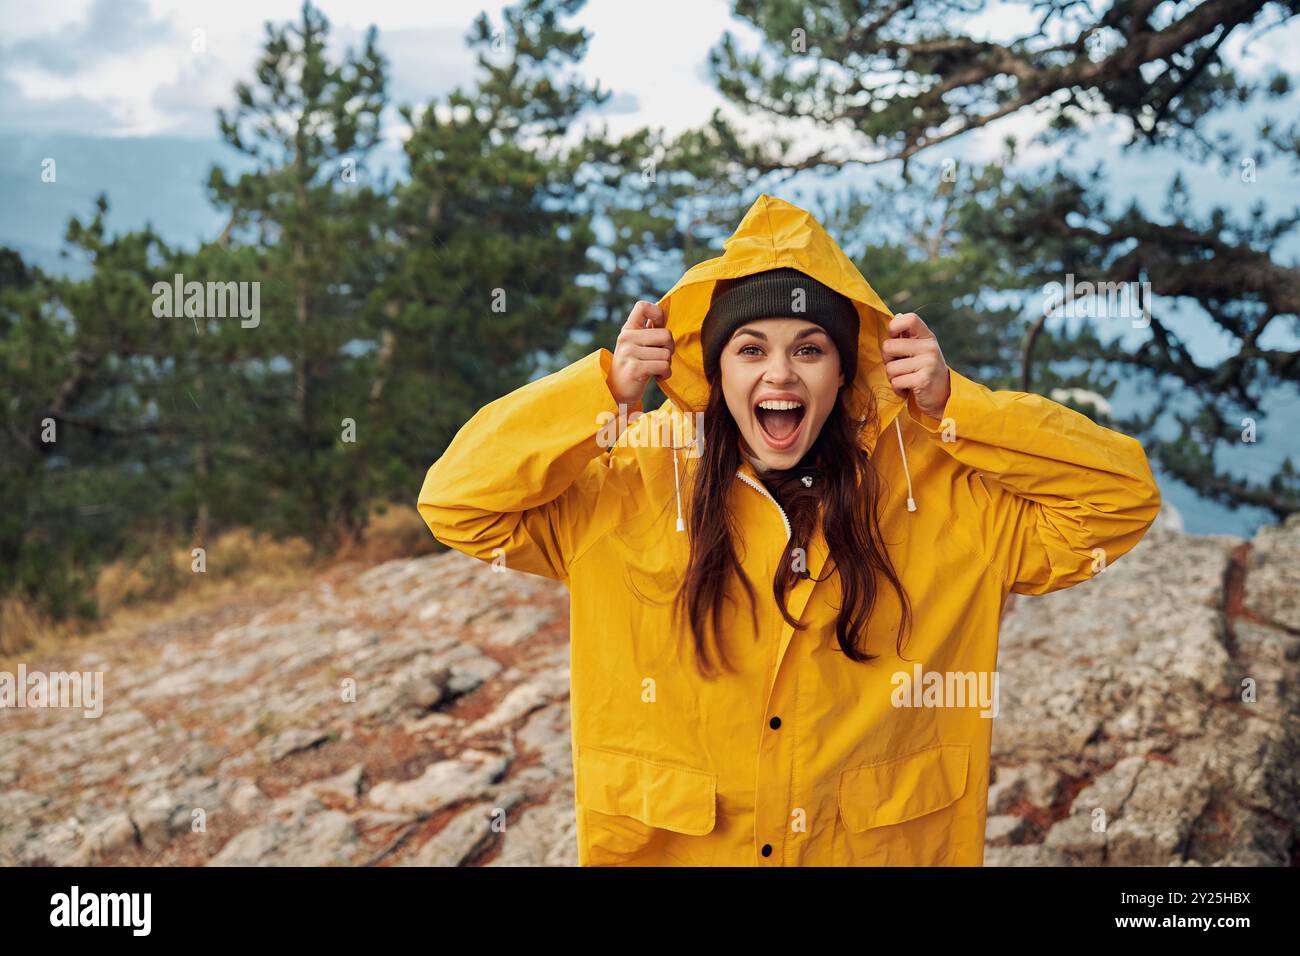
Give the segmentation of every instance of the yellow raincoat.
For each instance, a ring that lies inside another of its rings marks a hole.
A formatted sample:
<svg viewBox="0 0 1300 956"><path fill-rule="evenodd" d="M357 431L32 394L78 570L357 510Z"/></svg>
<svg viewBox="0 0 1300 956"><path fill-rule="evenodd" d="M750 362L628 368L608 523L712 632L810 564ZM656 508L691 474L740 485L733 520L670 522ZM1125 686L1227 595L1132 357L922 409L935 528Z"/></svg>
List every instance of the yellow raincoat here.
<svg viewBox="0 0 1300 956"><path fill-rule="evenodd" d="M571 594L571 724L580 865L982 865L1000 614L1008 593L1043 594L1085 581L1134 547L1158 514L1160 495L1141 444L1037 394L991 390L950 368L951 396L940 421L891 390L880 356L892 312L810 213L765 193L754 203L718 257L693 266L660 301L676 343L672 375L660 384L670 400L631 424L612 449L601 447L619 410L606 384L612 356L605 348L489 404L469 420L425 477L417 507L437 539L478 559L563 581ZM688 506L697 418L708 398L699 333L714 281L785 266L797 268L853 300L861 315L857 375L843 399L859 421L868 388L876 396L880 420L862 438L888 489L879 506L881 530L914 611L913 629L895 653L901 605L882 578L866 647L880 658L864 665L846 659L835 637L839 577L818 582L828 551L819 531L808 548L808 577L792 589L787 603L805 630L789 628L775 606L770 584L790 534L783 512L744 459L728 501L742 531L736 550L760 600L756 633L740 586L725 613L727 654L738 670L707 682L697 671L688 630L670 626L672 597L686 565L689 545L676 517Z"/></svg>

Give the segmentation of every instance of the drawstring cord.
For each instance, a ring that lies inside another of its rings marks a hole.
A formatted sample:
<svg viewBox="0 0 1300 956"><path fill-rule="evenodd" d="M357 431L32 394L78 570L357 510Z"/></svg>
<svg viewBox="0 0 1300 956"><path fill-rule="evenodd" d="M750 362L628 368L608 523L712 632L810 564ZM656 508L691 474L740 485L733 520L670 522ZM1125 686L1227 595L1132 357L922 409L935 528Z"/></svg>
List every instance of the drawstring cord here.
<svg viewBox="0 0 1300 956"><path fill-rule="evenodd" d="M898 417L895 417L894 422L900 447L900 452L904 468L908 489L907 507L909 512L916 511L917 507L914 499L909 470Z"/></svg>
<svg viewBox="0 0 1300 956"><path fill-rule="evenodd" d="M671 450L673 459L675 488L677 512L676 527L677 532L685 532L685 527L682 515L681 504L680 483L678 465L678 461L676 453L677 448L674 445Z"/></svg>

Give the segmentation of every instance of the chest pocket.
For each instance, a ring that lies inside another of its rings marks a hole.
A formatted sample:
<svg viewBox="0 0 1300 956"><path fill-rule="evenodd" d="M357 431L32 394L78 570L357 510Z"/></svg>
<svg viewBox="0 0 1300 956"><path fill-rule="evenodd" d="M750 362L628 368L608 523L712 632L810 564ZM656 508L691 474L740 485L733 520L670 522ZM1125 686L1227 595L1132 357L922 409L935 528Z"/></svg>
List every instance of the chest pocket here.
<svg viewBox="0 0 1300 956"><path fill-rule="evenodd" d="M943 743L910 753L876 762L846 769L841 773L838 792L839 811L849 832L858 832L908 821L951 805L965 793L968 773L969 744Z"/></svg>
<svg viewBox="0 0 1300 956"><path fill-rule="evenodd" d="M584 809L596 812L587 816L589 842L618 853L632 853L649 842L656 828L691 835L703 835L713 830L716 820L716 797L717 775L711 772L668 765L618 750L579 744L576 765L575 802Z"/></svg>

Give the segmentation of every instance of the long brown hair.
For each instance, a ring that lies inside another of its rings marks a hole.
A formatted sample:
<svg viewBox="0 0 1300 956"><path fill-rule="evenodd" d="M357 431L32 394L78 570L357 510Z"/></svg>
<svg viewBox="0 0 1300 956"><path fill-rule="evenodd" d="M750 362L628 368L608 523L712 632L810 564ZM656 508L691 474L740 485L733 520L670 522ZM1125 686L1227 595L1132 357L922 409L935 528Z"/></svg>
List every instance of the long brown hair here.
<svg viewBox="0 0 1300 956"><path fill-rule="evenodd" d="M891 583L903 606L896 645L900 656L904 631L911 628L910 603L885 548L876 511L882 481L870 457L859 442L859 424L846 412L842 391L812 447L824 476L811 492L791 495L783 505L791 525L791 538L773 579L773 594L784 620L798 630L804 627L789 614L785 595L802 576L796 568L796 554L805 555L820 511L829 556L824 575L839 573L843 600L835 631L841 648L850 659L863 664L879 657L860 647L877 595L876 570ZM736 556L737 520L725 504L741 462L740 433L725 401L717 369L709 380L710 398L703 416L703 447L695 470L688 517L690 554L682 585L673 604L676 613L687 607L698 667L707 678L716 673L708 654L706 628L710 623L721 665L731 670L721 639L723 599L729 599L728 586L733 574L744 587L757 630L757 597ZM867 423L878 418L874 399L869 399Z"/></svg>

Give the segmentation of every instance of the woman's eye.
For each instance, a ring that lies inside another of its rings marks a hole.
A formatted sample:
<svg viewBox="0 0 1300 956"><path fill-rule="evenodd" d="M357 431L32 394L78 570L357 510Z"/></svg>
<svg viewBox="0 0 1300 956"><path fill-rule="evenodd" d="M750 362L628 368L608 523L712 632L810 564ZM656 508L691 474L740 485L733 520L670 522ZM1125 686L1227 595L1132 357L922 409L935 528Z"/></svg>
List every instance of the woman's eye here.
<svg viewBox="0 0 1300 956"><path fill-rule="evenodd" d="M793 354L797 356L806 355L817 355L824 354L824 350L819 346L811 343L807 343L797 347ZM761 356L764 354L762 348L755 344L749 344L739 347L736 354L740 355Z"/></svg>

